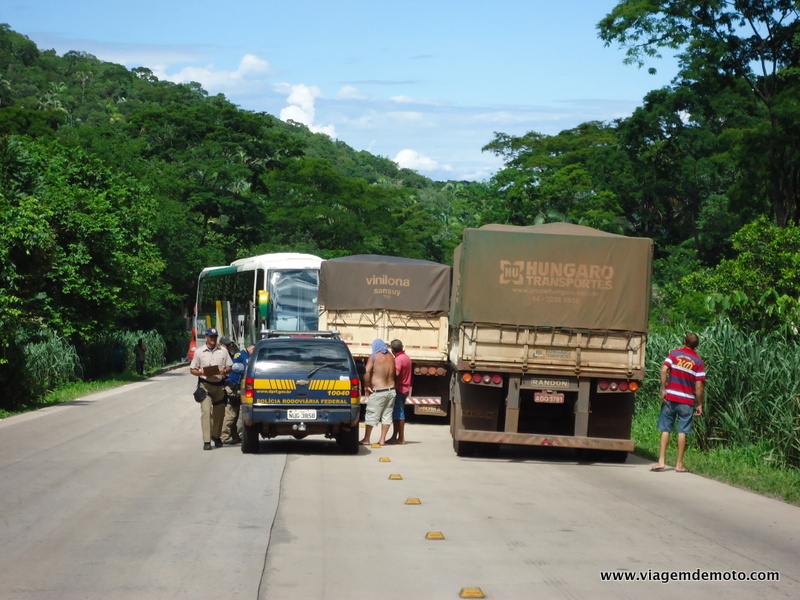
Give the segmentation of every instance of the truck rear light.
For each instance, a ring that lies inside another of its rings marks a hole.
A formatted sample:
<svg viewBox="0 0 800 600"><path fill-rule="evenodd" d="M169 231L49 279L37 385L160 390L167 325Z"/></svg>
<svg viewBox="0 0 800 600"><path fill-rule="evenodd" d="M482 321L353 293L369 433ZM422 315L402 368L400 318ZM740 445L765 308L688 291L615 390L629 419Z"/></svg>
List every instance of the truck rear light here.
<svg viewBox="0 0 800 600"><path fill-rule="evenodd" d="M611 380L600 380L597 384L598 391L603 392L636 392L640 386L640 382L636 381L621 380L617 381Z"/></svg>
<svg viewBox="0 0 800 600"><path fill-rule="evenodd" d="M492 376L488 374L484 374L482 378L483 383L487 383L485 384L491 383L492 379Z"/></svg>
<svg viewBox="0 0 800 600"><path fill-rule="evenodd" d="M245 381L245 388L248 389L252 390L254 386L254 378L246 378Z"/></svg>
<svg viewBox="0 0 800 600"><path fill-rule="evenodd" d="M429 372L428 367L423 367L420 367L419 372L421 375L427 375Z"/></svg>
<svg viewBox="0 0 800 600"><path fill-rule="evenodd" d="M357 378L351 378L350 381L351 385L350 396L352 398L360 398L360 380Z"/></svg>
<svg viewBox="0 0 800 600"><path fill-rule="evenodd" d="M245 397L252 400L254 397L254 393L253 389L247 388L244 393Z"/></svg>
<svg viewBox="0 0 800 600"><path fill-rule="evenodd" d="M496 385L501 383L502 381L502 376L498 374L496 374L492 376L492 383Z"/></svg>
<svg viewBox="0 0 800 600"><path fill-rule="evenodd" d="M435 372L437 376L441 376L445 375L447 371L446 370L444 367L438 367Z"/></svg>
<svg viewBox="0 0 800 600"><path fill-rule="evenodd" d="M472 380L472 375L469 373L464 373L462 376L462 381L466 383L470 383Z"/></svg>

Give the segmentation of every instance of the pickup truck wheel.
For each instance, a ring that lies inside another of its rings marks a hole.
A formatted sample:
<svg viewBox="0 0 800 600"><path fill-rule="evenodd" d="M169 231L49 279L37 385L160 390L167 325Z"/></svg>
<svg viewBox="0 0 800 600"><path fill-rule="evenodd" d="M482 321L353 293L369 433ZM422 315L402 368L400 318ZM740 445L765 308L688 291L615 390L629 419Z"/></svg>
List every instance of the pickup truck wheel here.
<svg viewBox="0 0 800 600"><path fill-rule="evenodd" d="M337 442L344 452L348 454L357 454L359 449L359 429L356 427L352 427L347 431L341 431L338 435L336 439Z"/></svg>
<svg viewBox="0 0 800 600"><path fill-rule="evenodd" d="M453 440L453 444L454 450L459 457L470 457L474 455L475 451L475 444L472 442L466 442L457 440Z"/></svg>
<svg viewBox="0 0 800 600"><path fill-rule="evenodd" d="M243 428L241 449L243 453L248 453L257 454L259 451L259 429L255 426L249 426L245 425Z"/></svg>

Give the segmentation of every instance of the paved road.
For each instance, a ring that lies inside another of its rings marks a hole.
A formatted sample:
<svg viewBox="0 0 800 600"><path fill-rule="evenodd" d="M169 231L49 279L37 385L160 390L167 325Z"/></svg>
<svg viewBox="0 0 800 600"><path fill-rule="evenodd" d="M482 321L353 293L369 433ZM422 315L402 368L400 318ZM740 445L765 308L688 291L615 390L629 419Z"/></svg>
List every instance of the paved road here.
<svg viewBox="0 0 800 600"><path fill-rule="evenodd" d="M0 598L5 599L326 599L330 600L458 598L461 589L493 599L698 598L800 598L800 509L691 475L648 472L648 463L634 457L625 465L579 464L570 453L540 449L504 450L497 459L459 458L454 455L446 426L409 424L410 443L402 447L362 448L358 457L341 455L333 444L315 439L261 442L266 453L246 457L235 447L202 452L198 408L191 398L193 379L182 368L137 384L0 422ZM717 573L778 571L779 582L697 581L663 583L651 580L679 570L714 578ZM650 577L650 581L602 582L602 572ZM439 533L444 539L425 539L428 533Z"/></svg>

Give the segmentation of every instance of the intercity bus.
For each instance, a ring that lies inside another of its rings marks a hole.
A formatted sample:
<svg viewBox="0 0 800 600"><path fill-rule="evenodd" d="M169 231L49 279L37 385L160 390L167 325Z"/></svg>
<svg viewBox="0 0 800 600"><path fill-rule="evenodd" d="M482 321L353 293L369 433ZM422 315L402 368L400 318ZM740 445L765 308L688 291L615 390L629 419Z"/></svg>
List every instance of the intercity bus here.
<svg viewBox="0 0 800 600"><path fill-rule="evenodd" d="M315 331L319 322L318 301L319 270L323 260L315 255L295 253L274 253L239 259L227 266L205 268L199 275L194 319L198 348L204 344L204 331L210 327L216 328L220 336L228 336L242 349L262 338L261 333L270 330L293 331Z"/></svg>

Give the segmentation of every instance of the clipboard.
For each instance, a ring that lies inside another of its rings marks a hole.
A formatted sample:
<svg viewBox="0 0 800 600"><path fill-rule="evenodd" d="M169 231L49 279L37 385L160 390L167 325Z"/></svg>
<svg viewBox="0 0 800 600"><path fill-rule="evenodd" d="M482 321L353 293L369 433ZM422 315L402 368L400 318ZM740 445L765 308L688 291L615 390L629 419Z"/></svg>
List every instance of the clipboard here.
<svg viewBox="0 0 800 600"><path fill-rule="evenodd" d="M203 367L203 373L205 377L212 377L220 374L220 370L218 366L214 365L210 365L212 366Z"/></svg>

